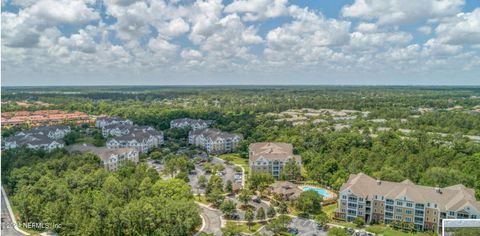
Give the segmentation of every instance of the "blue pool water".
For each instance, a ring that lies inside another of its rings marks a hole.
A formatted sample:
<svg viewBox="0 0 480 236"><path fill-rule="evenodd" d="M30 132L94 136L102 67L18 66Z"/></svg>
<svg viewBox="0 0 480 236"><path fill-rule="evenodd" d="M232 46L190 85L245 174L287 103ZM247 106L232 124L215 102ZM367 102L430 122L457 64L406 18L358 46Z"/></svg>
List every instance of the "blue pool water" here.
<svg viewBox="0 0 480 236"><path fill-rule="evenodd" d="M327 198L331 197L329 193L324 189L323 188L309 187L303 187L303 191L307 191L311 190L316 192L321 195L325 198Z"/></svg>

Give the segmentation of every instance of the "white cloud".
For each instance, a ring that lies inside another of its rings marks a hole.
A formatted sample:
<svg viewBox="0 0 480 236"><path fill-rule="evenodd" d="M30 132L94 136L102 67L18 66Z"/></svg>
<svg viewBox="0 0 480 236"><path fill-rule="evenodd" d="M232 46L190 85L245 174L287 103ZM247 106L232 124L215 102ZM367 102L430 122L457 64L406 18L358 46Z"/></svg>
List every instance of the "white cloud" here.
<svg viewBox="0 0 480 236"><path fill-rule="evenodd" d="M72 24L82 24L99 18L99 14L93 8L89 6L95 2L94 0L41 0L34 4L28 9L32 15L42 20L47 21L51 24L61 23Z"/></svg>
<svg viewBox="0 0 480 236"><path fill-rule="evenodd" d="M99 15L97 11L91 7L93 0L39 0L32 4L31 2L22 2L26 7L17 13L6 12L2 12L2 38L5 45L13 47L36 47L45 29L65 24L68 25L81 25L99 19Z"/></svg>
<svg viewBox="0 0 480 236"><path fill-rule="evenodd" d="M422 26L418 28L417 31L422 33L426 35L427 35L431 34L432 30L433 29L429 26Z"/></svg>
<svg viewBox="0 0 480 236"><path fill-rule="evenodd" d="M368 33L369 32L373 32L377 31L378 28L376 24L370 23L360 23L357 27L357 31L362 32Z"/></svg>
<svg viewBox="0 0 480 236"><path fill-rule="evenodd" d="M460 13L454 17L450 18L443 22L438 25L435 30L439 40L445 43L457 45L467 44L480 45L480 8L476 8L473 12L465 13Z"/></svg>
<svg viewBox="0 0 480 236"><path fill-rule="evenodd" d="M269 18L273 18L288 14L286 3L287 4L289 0L234 0L232 3L225 7L225 13L243 13L243 19L247 21L251 21L262 20Z"/></svg>
<svg viewBox="0 0 480 236"><path fill-rule="evenodd" d="M320 62L321 60L330 59L336 60L344 56L336 52L330 48L347 44L349 40L349 34L350 22L340 21L332 19L326 19L322 16L308 10L296 7L290 7L289 11L294 18L293 22L287 23L268 32L266 38L266 46L264 54L271 65L283 65L291 63L301 65L310 64L315 61Z"/></svg>
<svg viewBox="0 0 480 236"><path fill-rule="evenodd" d="M395 25L407 23L413 23L422 20L431 19L454 15L460 11L464 4L464 0L414 0L410 1L402 0L355 0L354 4L345 6L342 10L342 16L358 18L369 20L377 20L378 23L382 25Z"/></svg>
<svg viewBox="0 0 480 236"><path fill-rule="evenodd" d="M328 74L373 72L382 71L387 74L394 72L429 72L433 70L452 71L478 70L480 63L480 8L468 13L459 13L463 0L423 0L411 1L389 0L356 0L351 6L345 6L342 12L344 16L359 18L358 22L345 18L326 18L318 10L288 4L287 0L234 0L225 7L223 0L104 0L102 5L96 0L13 0L7 4L19 6L20 10L15 12L2 11L2 66L6 71L27 72L33 74L58 75L111 72L140 74L158 72L160 76L168 72L194 72L198 74L220 74L265 73L294 74L301 72L324 73ZM425 22L414 29L403 31L399 24ZM419 40L414 38L415 30L424 34ZM287 16L278 21L274 17Z"/></svg>
<svg viewBox="0 0 480 236"><path fill-rule="evenodd" d="M170 37L175 37L187 32L188 32L190 28L188 23L187 23L181 18L177 18L172 20L167 24L163 27L157 28L159 30L160 34Z"/></svg>

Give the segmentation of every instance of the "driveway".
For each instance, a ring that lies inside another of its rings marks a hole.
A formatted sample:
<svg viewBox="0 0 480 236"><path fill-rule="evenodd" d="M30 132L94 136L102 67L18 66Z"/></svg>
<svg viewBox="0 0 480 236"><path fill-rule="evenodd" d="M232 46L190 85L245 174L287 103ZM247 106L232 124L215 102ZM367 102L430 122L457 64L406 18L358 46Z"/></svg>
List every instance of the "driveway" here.
<svg viewBox="0 0 480 236"><path fill-rule="evenodd" d="M212 233L216 236L221 236L222 234L221 229L222 225L221 220L222 215L220 211L216 210L213 210L199 204L200 207L202 211L201 214L202 217L204 222L204 226L203 226L201 231L204 232L208 233Z"/></svg>
<svg viewBox="0 0 480 236"><path fill-rule="evenodd" d="M22 236L25 234L20 233L14 229L13 223L7 208L6 201L4 197L3 191L2 190L1 197L1 216L2 220L1 225L1 235L4 236Z"/></svg>
<svg viewBox="0 0 480 236"><path fill-rule="evenodd" d="M235 173L235 165L231 164L225 164L225 161L217 157L213 157L212 160L212 164L214 165L218 163L222 164L225 168L225 175L222 176L222 177L224 184L225 184L227 180L231 180L234 185L238 185L235 187L240 188L241 188L241 180L240 182L236 182L234 178ZM243 179L243 176L242 177Z"/></svg>
<svg viewBox="0 0 480 236"><path fill-rule="evenodd" d="M196 174L190 175L189 176L189 185L191 186L193 194L203 194L205 193L205 189L199 188L198 183L198 177L204 174L208 181L211 175L207 175L199 165L195 165L195 170Z"/></svg>
<svg viewBox="0 0 480 236"><path fill-rule="evenodd" d="M237 204L237 213L240 217L240 220L245 220L245 211L240 209L240 206L243 205L236 197L226 197L225 199L227 200L231 200ZM255 213L257 212L258 208L263 207L263 211L264 210L266 214L269 207L267 203L263 202L257 203L253 201L251 201L247 204L254 206L256 208L252 211Z"/></svg>

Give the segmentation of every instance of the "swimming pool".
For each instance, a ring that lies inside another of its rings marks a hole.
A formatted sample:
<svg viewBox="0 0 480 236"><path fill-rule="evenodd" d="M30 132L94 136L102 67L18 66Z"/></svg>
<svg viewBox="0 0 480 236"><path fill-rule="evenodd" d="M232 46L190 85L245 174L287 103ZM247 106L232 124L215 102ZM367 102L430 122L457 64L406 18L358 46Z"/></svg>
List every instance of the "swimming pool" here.
<svg viewBox="0 0 480 236"><path fill-rule="evenodd" d="M316 192L325 198L330 198L331 196L329 192L325 189L317 187L311 187L305 186L304 188L303 186L303 191L307 191L311 190Z"/></svg>

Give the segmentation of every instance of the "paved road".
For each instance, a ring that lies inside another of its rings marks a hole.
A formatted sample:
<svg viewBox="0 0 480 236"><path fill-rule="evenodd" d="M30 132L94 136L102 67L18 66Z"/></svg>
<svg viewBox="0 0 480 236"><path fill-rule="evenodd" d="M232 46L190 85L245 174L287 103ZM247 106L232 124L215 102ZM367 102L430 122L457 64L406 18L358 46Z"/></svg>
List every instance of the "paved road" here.
<svg viewBox="0 0 480 236"><path fill-rule="evenodd" d="M230 196L225 199L231 200L235 202L237 206L237 212L240 217L240 220L244 220L245 216L245 211L240 209L240 206L244 204L240 202L237 197L230 197ZM263 202L258 203L251 201L247 204L254 206L255 209L251 209L254 211L255 214L258 209L258 208L263 207L266 214L269 205L262 201Z"/></svg>
<svg viewBox="0 0 480 236"><path fill-rule="evenodd" d="M2 220L1 225L1 235L4 236L22 236L24 235L20 233L15 230L13 226L12 220L10 216L8 211L3 193L1 193L1 216Z"/></svg>
<svg viewBox="0 0 480 236"><path fill-rule="evenodd" d="M221 230L222 225L221 224L221 212L217 210L212 210L200 205L202 212L201 214L204 220L205 225L202 231L208 233L212 233L216 236L220 236L222 235Z"/></svg>
<svg viewBox="0 0 480 236"><path fill-rule="evenodd" d="M327 236L327 232L319 230L316 228L317 224L312 220L302 218L298 217L292 217L292 223L287 227L293 227L298 229L298 233L297 236ZM266 227L264 227L258 231L261 233L271 236L273 235L273 232L266 229Z"/></svg>
<svg viewBox="0 0 480 236"><path fill-rule="evenodd" d="M292 218L292 223L288 226L290 227L294 227L298 229L299 231L298 236L314 236L312 235L321 236L327 236L327 232L320 230L316 229L317 225L313 220L305 219L297 217Z"/></svg>

